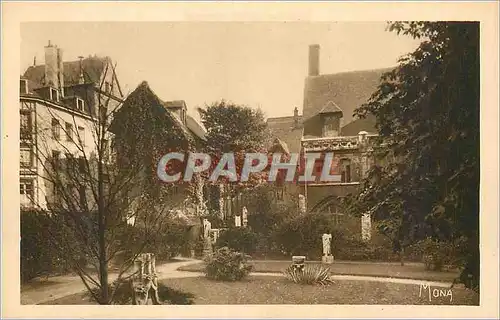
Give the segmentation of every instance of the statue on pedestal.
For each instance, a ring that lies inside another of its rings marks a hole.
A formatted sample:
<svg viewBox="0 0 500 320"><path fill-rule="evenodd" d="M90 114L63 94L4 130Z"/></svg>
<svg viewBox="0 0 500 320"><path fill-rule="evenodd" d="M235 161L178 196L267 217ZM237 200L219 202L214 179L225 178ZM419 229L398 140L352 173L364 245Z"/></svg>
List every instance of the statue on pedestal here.
<svg viewBox="0 0 500 320"><path fill-rule="evenodd" d="M323 255L322 259L323 263L332 263L333 261L333 257L331 253L331 245L332 235L330 234L323 234L322 237L323 251Z"/></svg>

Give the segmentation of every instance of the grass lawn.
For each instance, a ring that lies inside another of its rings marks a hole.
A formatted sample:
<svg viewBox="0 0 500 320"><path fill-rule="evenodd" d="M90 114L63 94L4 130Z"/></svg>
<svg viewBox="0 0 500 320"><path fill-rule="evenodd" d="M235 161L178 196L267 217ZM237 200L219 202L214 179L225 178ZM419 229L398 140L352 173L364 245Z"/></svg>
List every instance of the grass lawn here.
<svg viewBox="0 0 500 320"><path fill-rule="evenodd" d="M435 281L442 281L451 282L458 276L458 272L444 272L428 271L424 270L423 264L410 264L403 266L397 263L378 263L334 262L332 265L324 265L329 267L332 274L361 275L369 276L388 277L413 279ZM249 262L254 266L253 272L279 273L286 269L292 262L267 260L268 261L253 261ZM184 267L178 269L182 271L191 271L202 272L204 267L204 263L200 263L194 264Z"/></svg>
<svg viewBox="0 0 500 320"><path fill-rule="evenodd" d="M297 285L281 277L267 276L251 276L247 279L239 282L220 282L209 280L203 277L185 278L163 280L162 283L173 289L194 294L193 304L376 304L399 305L479 305L479 296L472 291L460 288L452 289L452 301L449 296L434 298L429 302L428 291L419 296L419 285L414 285L360 281L337 280L331 286L319 286ZM81 293L56 300L46 304L90 304Z"/></svg>

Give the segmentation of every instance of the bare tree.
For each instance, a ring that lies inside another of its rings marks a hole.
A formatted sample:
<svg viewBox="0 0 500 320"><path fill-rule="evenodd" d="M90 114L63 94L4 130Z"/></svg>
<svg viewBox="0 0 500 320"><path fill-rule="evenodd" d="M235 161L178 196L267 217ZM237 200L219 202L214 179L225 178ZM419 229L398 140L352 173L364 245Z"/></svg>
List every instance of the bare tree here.
<svg viewBox="0 0 500 320"><path fill-rule="evenodd" d="M41 213L46 215L56 228L66 230L63 237L52 236L53 244L61 251L94 299L101 304L112 304L117 288L110 283L110 262L116 261L120 253L126 252L125 259L121 260L112 278L119 280L129 277L134 261L164 224L169 222L171 209L179 205L171 196L176 185L159 185L150 169L152 163L145 160L144 141L152 139L148 130L133 130L133 139L117 135L113 125L116 112L123 106L123 101L113 95L119 85L114 71L116 67L107 62L104 66L98 83L82 83L78 96L84 100L83 104L77 100L73 110L67 112L47 107L36 111L37 123L34 129L36 144L35 156L38 168L35 172L45 187L40 189L44 194L34 203Z"/></svg>

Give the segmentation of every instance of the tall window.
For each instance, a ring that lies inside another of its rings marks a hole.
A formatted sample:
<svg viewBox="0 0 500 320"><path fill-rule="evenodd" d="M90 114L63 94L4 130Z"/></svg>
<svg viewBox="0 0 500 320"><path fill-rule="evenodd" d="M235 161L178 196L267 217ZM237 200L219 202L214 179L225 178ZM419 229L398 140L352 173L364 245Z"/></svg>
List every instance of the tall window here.
<svg viewBox="0 0 500 320"><path fill-rule="evenodd" d="M335 224L340 224L343 222L344 214L345 213L342 213L340 208L339 205L335 204L330 204L328 207L328 213L332 215L333 220Z"/></svg>
<svg viewBox="0 0 500 320"><path fill-rule="evenodd" d="M77 98L76 101L77 105L77 109L82 112L84 111L84 101L81 99Z"/></svg>
<svg viewBox="0 0 500 320"><path fill-rule="evenodd" d="M59 121L59 120L53 118L52 121L52 134L54 139L59 140L60 140L60 131L61 127Z"/></svg>
<svg viewBox="0 0 500 320"><path fill-rule="evenodd" d="M73 125L71 123L67 123L67 121L65 125L66 135L67 141L73 141Z"/></svg>
<svg viewBox="0 0 500 320"><path fill-rule="evenodd" d="M79 157L78 160L78 168L80 173L86 173L87 169L86 162L84 157Z"/></svg>
<svg viewBox="0 0 500 320"><path fill-rule="evenodd" d="M51 100L58 102L59 100L59 93L57 89L51 88L50 89L50 96Z"/></svg>
<svg viewBox="0 0 500 320"><path fill-rule="evenodd" d="M87 204L86 191L85 186L80 186L78 190L79 192L79 197L81 209L83 209L87 208Z"/></svg>
<svg viewBox="0 0 500 320"><path fill-rule="evenodd" d="M20 166L23 168L28 168L32 167L33 163L33 154L32 150L30 146L21 146L20 153Z"/></svg>
<svg viewBox="0 0 500 320"><path fill-rule="evenodd" d="M20 93L23 94L27 94L28 92L28 81L25 79L21 79L20 82Z"/></svg>
<svg viewBox="0 0 500 320"><path fill-rule="evenodd" d="M343 183L347 183L351 182L351 160L349 159L342 159L340 162L341 178L341 182Z"/></svg>
<svg viewBox="0 0 500 320"><path fill-rule="evenodd" d="M26 206L31 205L33 204L34 196L34 189L33 180L31 179L20 179L20 199L21 205Z"/></svg>
<svg viewBox="0 0 500 320"><path fill-rule="evenodd" d="M54 151L56 150L52 151L52 158L53 168L54 170L58 170L60 167L60 151Z"/></svg>
<svg viewBox="0 0 500 320"><path fill-rule="evenodd" d="M29 111L25 110L20 112L20 138L23 139L31 139L32 129L32 113Z"/></svg>
<svg viewBox="0 0 500 320"><path fill-rule="evenodd" d="M84 128L79 126L78 129L78 133L80 142L82 146L85 146L85 130Z"/></svg>

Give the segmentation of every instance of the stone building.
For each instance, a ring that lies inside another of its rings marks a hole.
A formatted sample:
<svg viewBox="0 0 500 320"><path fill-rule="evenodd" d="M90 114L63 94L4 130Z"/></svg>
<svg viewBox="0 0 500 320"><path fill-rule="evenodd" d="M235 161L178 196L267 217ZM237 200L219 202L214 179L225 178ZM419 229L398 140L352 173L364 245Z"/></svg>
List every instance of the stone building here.
<svg viewBox="0 0 500 320"><path fill-rule="evenodd" d="M286 143L291 152L318 153L333 152L337 171L341 178L339 182L325 182L317 181L288 186L306 198L306 212L325 212L330 213L337 223L344 223L346 216L342 207L342 201L349 194L356 193L359 187L360 182L374 161L368 154L372 147L371 140L377 134L374 118L357 119L353 114L354 110L367 102L372 94L377 89L382 74L391 69L364 70L331 74L320 74L320 45L310 45L309 50L309 66L308 75L305 80L302 115L298 116L298 110L295 108L293 117L270 118L267 123L274 135ZM369 215L364 215L356 228L362 235L364 239L369 239L371 221ZM315 176L320 177L323 159L317 159L315 165Z"/></svg>
<svg viewBox="0 0 500 320"><path fill-rule="evenodd" d="M30 66L20 78L20 201L22 207L35 208L46 208L57 201L57 193L53 184L46 179L48 175L46 161L53 158L63 160L69 157L80 159L84 153L89 155L95 152L96 144L92 131L105 108L109 111L119 106L122 101L123 95L112 61L109 57L90 56L73 61L63 61L63 50L49 42L45 49L45 64ZM86 197L86 190L77 190L81 199Z"/></svg>

